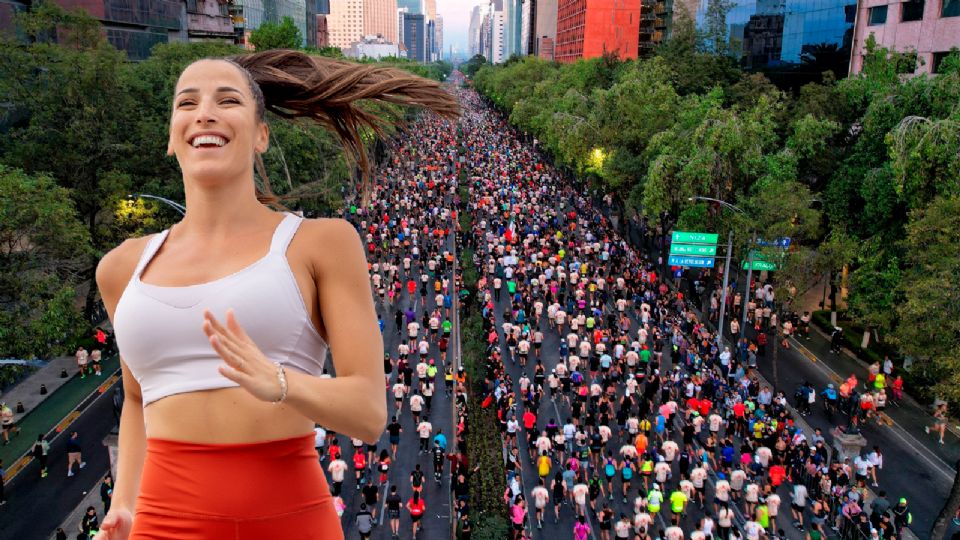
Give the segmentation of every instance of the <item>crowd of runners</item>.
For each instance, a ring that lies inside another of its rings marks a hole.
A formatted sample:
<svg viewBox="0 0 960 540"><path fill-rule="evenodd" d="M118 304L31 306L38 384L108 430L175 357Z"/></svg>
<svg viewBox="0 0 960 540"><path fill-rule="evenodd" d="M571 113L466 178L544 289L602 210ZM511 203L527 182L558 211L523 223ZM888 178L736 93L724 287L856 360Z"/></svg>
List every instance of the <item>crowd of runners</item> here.
<svg viewBox="0 0 960 540"><path fill-rule="evenodd" d="M385 432L386 445L365 445L361 440L351 440L352 451L343 452L340 437L317 426L317 447L328 472L335 501L341 513L350 505L356 516L352 525L365 539L385 516L392 537L413 538L420 534L427 511L449 504L450 490L465 501L469 474L460 431L465 427L462 415L458 420L456 434L442 425L452 426L454 393L461 393L459 410L463 411L465 372L455 367L449 354L453 338L453 279L460 279L454 272L453 241L457 226L456 191L459 168L455 124L432 116L421 116L407 130L412 136L397 140L377 170L369 205L354 200L343 216L354 224L365 244L371 284L386 352L383 363L390 419ZM397 470L395 463L416 451L416 460L411 470ZM438 414L436 395L442 395L451 410ZM358 495L343 492L344 479L349 479ZM403 440L416 440L416 450L408 443ZM377 515L381 506L386 516Z"/></svg>
<svg viewBox="0 0 960 540"><path fill-rule="evenodd" d="M911 519L907 500L872 491L883 465L880 448L839 460L819 430L813 431L791 413L787 395L764 382L756 369L756 342L719 346L712 326L677 288L661 257L670 232L650 226L639 245L630 245L593 203L587 190L562 175L528 144L473 91L460 95L465 111L461 124L468 151L466 163L470 193L468 209L473 221L465 242L477 252L474 263L481 276L477 293L489 345L485 381L496 408L507 451L507 503L514 538L528 538L537 528L561 538L717 539L740 538L896 538ZM768 293L761 282L747 308L760 311L747 319L765 343L770 327Z"/></svg>

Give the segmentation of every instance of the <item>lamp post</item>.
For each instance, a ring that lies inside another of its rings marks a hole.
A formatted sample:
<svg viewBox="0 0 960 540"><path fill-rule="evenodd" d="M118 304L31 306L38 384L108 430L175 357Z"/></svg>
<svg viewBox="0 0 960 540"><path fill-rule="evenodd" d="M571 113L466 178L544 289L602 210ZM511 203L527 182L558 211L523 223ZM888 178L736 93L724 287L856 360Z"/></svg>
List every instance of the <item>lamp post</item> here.
<svg viewBox="0 0 960 540"><path fill-rule="evenodd" d="M724 327L728 278L729 274L730 259L732 250L732 231L730 231L728 241L727 258L724 273L724 278L719 319L719 327L720 345L722 345L722 338ZM687 199L692 202L699 200L714 202L724 207L746 216L746 213L740 208L723 200L707 197L695 196ZM749 288L752 277L753 256L752 249L749 252L748 272L746 290L746 297L749 297ZM741 326L741 333L746 325L746 298L742 300L743 312L743 316ZM753 242L757 241L755 231L753 234Z"/></svg>
<svg viewBox="0 0 960 540"><path fill-rule="evenodd" d="M140 198L157 200L166 204L174 209L183 216L187 209L181 204L166 198L148 194L136 193L134 194L129 194L127 199L133 199Z"/></svg>

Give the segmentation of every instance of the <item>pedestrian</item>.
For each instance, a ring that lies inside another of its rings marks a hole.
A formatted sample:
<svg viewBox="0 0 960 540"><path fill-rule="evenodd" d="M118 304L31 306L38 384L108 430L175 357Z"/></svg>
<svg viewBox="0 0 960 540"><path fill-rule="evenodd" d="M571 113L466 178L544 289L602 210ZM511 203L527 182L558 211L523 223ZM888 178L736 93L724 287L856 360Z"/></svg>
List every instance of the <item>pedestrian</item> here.
<svg viewBox="0 0 960 540"><path fill-rule="evenodd" d="M114 484L112 474L108 472L105 476L100 487L100 496L102 503L104 506L104 516L109 512L113 496Z"/></svg>
<svg viewBox="0 0 960 540"><path fill-rule="evenodd" d="M42 434L38 434L37 440L34 445L32 451L34 458L39 462L40 478L45 478L48 474L47 466L49 450L50 446Z"/></svg>
<svg viewBox="0 0 960 540"><path fill-rule="evenodd" d="M939 443L944 445L944 439L946 427L947 403L941 403L936 405L933 414L933 424L925 426L925 431L929 434L932 430L939 435Z"/></svg>
<svg viewBox="0 0 960 540"><path fill-rule="evenodd" d="M75 358L77 363L78 369L79 374L81 379L85 378L87 371L87 367L89 359L89 354L83 347L79 347L75 354Z"/></svg>
<svg viewBox="0 0 960 540"><path fill-rule="evenodd" d="M79 435L77 431L73 431L69 439L66 444L66 450L68 458L67 472L67 476L70 477L74 476L73 466L76 462L81 470L86 466L86 462L82 461L82 450Z"/></svg>
<svg viewBox="0 0 960 540"><path fill-rule="evenodd" d="M5 479L6 473L5 469L3 465L3 460L4 459L0 458L0 506L7 505L7 500L5 496Z"/></svg>
<svg viewBox="0 0 960 540"><path fill-rule="evenodd" d="M10 434L12 431L14 435L19 435L21 430L16 424L14 417L14 412L5 402L0 404L0 425L2 428L3 445L8 445L10 441Z"/></svg>
<svg viewBox="0 0 960 540"><path fill-rule="evenodd" d="M88 506L79 525L79 531L86 538L88 538L99 531L99 518L94 506Z"/></svg>

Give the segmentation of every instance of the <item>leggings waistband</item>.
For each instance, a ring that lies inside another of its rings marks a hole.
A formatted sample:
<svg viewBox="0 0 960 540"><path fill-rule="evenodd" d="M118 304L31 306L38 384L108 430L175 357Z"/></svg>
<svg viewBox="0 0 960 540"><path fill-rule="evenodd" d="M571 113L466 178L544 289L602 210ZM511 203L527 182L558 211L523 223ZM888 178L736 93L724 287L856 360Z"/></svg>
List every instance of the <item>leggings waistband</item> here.
<svg viewBox="0 0 960 540"><path fill-rule="evenodd" d="M331 501L329 489L314 446L314 436L310 434L293 438L260 442L232 444L211 444L148 438L137 511L229 518L251 518L275 516L302 510Z"/></svg>

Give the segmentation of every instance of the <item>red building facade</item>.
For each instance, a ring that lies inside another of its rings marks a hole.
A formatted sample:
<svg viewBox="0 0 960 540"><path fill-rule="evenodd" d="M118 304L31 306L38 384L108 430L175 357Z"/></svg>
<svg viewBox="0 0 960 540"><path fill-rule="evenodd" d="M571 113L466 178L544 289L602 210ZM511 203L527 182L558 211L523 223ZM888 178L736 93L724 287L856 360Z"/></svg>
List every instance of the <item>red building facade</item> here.
<svg viewBox="0 0 960 540"><path fill-rule="evenodd" d="M601 56L605 51L615 53L620 59L637 58L638 54L641 0L558 0L557 35L554 51L554 59L560 62L572 62L580 58L592 58Z"/></svg>

